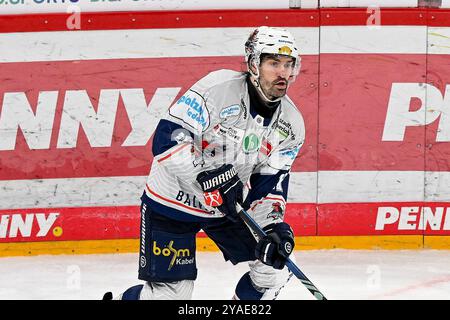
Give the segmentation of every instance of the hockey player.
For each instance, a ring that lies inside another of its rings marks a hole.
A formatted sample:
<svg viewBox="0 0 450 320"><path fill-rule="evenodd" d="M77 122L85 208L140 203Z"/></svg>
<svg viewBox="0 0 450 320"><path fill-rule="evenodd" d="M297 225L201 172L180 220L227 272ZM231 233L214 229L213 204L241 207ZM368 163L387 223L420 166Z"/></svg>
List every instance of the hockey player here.
<svg viewBox="0 0 450 320"><path fill-rule="evenodd" d="M117 299L191 299L196 274L196 235L201 229L217 244L225 259L234 264L249 261L249 270L236 285L234 299L258 300L263 299L275 299L279 291L287 282L291 275L285 264L294 246L294 236L291 227L283 221L287 197L290 168L304 141L305 132L303 118L294 104L286 95L289 85L295 80L300 68L300 59L294 37L286 30L264 26L256 29L245 42L245 54L248 72L221 70L210 73L192 86L168 111L160 121L154 135L152 148L153 162L142 199L139 268L139 278L146 283L132 287L119 295ZM257 239L237 214L236 203L240 203L268 234L264 239Z"/></svg>

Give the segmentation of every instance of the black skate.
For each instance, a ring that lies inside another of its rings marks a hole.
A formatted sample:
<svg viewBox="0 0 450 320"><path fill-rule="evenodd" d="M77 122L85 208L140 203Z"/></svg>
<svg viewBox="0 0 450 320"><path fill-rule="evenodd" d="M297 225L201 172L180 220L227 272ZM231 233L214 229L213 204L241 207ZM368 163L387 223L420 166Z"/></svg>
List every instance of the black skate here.
<svg viewBox="0 0 450 320"><path fill-rule="evenodd" d="M106 292L103 297L102 300L113 300L113 297L112 292Z"/></svg>

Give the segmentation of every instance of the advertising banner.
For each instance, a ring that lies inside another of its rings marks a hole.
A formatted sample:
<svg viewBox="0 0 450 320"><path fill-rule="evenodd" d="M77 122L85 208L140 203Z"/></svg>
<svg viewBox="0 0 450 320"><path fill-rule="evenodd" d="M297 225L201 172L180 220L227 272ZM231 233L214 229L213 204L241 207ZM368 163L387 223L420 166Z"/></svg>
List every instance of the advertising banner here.
<svg viewBox="0 0 450 320"><path fill-rule="evenodd" d="M133 239L139 237L139 204L151 163L152 137L160 117L196 81L210 72L220 69L246 71L243 55L245 40L255 27L149 28L128 28L126 24L119 29L63 31L31 32L0 32L0 242ZM292 168L286 217L298 237L385 236L450 236L450 63L450 26L426 24L428 12L415 11L404 24L358 25L341 17L332 17L328 23L286 27L296 36L302 61L301 73L287 92L305 118L306 140Z"/></svg>

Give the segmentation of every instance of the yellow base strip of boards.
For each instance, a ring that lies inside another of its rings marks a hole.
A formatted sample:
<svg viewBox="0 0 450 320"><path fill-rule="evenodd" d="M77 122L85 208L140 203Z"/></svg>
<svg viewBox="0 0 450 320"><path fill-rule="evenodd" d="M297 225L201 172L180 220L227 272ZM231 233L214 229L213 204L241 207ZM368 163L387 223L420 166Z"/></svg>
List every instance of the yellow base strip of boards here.
<svg viewBox="0 0 450 320"><path fill-rule="evenodd" d="M431 236L425 236L424 239L424 248L427 249L442 249L446 250L450 249L450 236L433 236L429 235Z"/></svg>
<svg viewBox="0 0 450 320"><path fill-rule="evenodd" d="M419 249L423 249L423 236L419 235L403 235L401 236L320 236L300 237L296 237L296 249L301 250L335 249L348 249L363 250L380 249L384 250Z"/></svg>
<svg viewBox="0 0 450 320"><path fill-rule="evenodd" d="M358 250L362 249L369 250L373 249L392 250L431 249L439 249L450 250L450 236L432 236L410 235L403 235L401 236L308 236L296 237L296 250L344 249L351 249ZM0 257L15 256L26 256L50 254L50 255L63 254L91 254L114 253L138 253L139 249L139 239L118 239L114 240L94 240L72 241L30 242L0 243ZM219 250L216 244L210 239L206 237L197 237L197 250L214 252Z"/></svg>
<svg viewBox="0 0 450 320"><path fill-rule="evenodd" d="M93 240L71 241L32 242L0 243L0 256L28 256L50 254L50 255L65 254L91 254L114 253L138 252L139 248L139 239L119 239L117 240Z"/></svg>

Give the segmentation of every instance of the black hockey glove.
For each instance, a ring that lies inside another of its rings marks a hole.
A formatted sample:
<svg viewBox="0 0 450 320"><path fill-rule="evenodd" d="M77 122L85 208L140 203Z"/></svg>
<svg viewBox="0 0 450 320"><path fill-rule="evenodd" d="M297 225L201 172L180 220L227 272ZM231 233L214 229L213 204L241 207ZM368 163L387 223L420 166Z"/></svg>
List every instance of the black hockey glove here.
<svg viewBox="0 0 450 320"><path fill-rule="evenodd" d="M291 228L286 222L280 222L282 223L271 224L262 229L268 234L264 238L260 239L256 246L255 253L258 259L265 264L271 266L276 269L283 269L289 256L292 252L294 247L294 236Z"/></svg>
<svg viewBox="0 0 450 320"><path fill-rule="evenodd" d="M197 180L201 186L204 192L205 204L212 207L216 207L228 218L232 221L236 222L239 218L236 208L237 203L242 204L243 200L243 184L240 180L234 167L230 164L223 164L220 168L202 172L197 176Z"/></svg>

